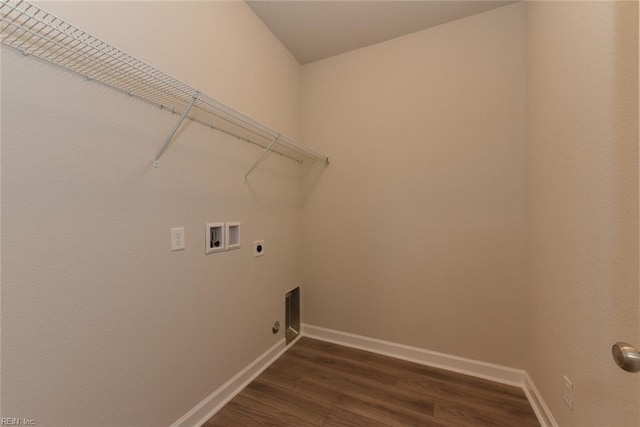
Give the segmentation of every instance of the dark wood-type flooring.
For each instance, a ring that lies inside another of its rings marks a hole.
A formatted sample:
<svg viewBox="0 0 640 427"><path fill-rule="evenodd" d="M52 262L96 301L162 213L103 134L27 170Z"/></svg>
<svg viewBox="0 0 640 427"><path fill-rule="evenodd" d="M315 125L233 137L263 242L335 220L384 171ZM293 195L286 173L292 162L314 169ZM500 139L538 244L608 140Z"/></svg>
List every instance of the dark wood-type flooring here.
<svg viewBox="0 0 640 427"><path fill-rule="evenodd" d="M367 427L388 426L540 426L522 389L376 354L303 337L205 424L206 427L223 426L363 426Z"/></svg>

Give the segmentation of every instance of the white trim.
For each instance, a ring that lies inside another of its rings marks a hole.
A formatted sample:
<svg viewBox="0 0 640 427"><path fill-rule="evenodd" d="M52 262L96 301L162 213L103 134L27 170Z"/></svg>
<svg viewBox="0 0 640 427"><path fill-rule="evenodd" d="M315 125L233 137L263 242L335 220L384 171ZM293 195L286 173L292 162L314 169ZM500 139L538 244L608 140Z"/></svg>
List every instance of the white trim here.
<svg viewBox="0 0 640 427"><path fill-rule="evenodd" d="M416 363L426 365L485 379L504 384L520 387L524 386L525 371L494 364L474 360L428 350L343 332L315 326L302 324L302 335L304 336L364 350Z"/></svg>
<svg viewBox="0 0 640 427"><path fill-rule="evenodd" d="M227 403L266 369L286 351L290 345L292 345L301 337L297 337L289 346L285 346L285 340L283 339L278 342L230 379L170 426L174 427L201 426Z"/></svg>
<svg viewBox="0 0 640 427"><path fill-rule="evenodd" d="M539 421L542 427L559 427L553 416L549 408L542 397L529 374L525 371L525 381L523 389Z"/></svg>

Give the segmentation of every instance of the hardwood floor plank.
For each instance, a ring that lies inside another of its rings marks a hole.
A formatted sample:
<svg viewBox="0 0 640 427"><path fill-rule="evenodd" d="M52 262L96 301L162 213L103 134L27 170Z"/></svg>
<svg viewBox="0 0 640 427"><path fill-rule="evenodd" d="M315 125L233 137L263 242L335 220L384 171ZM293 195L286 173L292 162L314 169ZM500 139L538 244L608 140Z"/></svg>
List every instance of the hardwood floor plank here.
<svg viewBox="0 0 640 427"><path fill-rule="evenodd" d="M532 420L524 419L519 417L502 414L497 413L493 408L488 409L482 409L457 402L445 402L436 398L434 415L439 419L450 421L464 427L501 426L506 427L517 427L539 425L535 419L535 424L531 424Z"/></svg>
<svg viewBox="0 0 640 427"><path fill-rule="evenodd" d="M439 420L427 414L422 414L404 407L387 402L383 402L376 399L367 399L360 396L349 396L343 395L335 405L336 408L346 410L361 416L394 426L403 426L452 427L451 423Z"/></svg>
<svg viewBox="0 0 640 427"><path fill-rule="evenodd" d="M436 389L436 396L441 401L451 403L460 403L481 410L490 408L495 415L503 417L514 417L520 420L522 425L539 425L535 414L523 392L515 387L499 384L493 384L489 386L478 387L477 385L470 385L467 381L461 382L447 382L440 378L426 377L420 374L400 372L398 382L398 387L417 392L423 391L427 393L433 393Z"/></svg>
<svg viewBox="0 0 640 427"><path fill-rule="evenodd" d="M286 352L291 356L299 359L324 365L325 366L363 376L374 378L381 382L395 384L399 371L396 369L367 364L361 361L357 361L347 358L336 356L328 352L324 352L305 347L303 342L299 342Z"/></svg>
<svg viewBox="0 0 640 427"><path fill-rule="evenodd" d="M392 358L364 351L306 338L302 338L221 410L207 422L206 426L322 426L426 426L449 427L486 426L525 427L540 426L522 389L470 376Z"/></svg>
<svg viewBox="0 0 640 427"><path fill-rule="evenodd" d="M328 342L303 337L298 343L302 347L319 351L343 358L352 360L361 363L365 363L369 366L376 366L382 369L390 369L394 371L399 370L402 366L399 359L359 349L343 346Z"/></svg>
<svg viewBox="0 0 640 427"><path fill-rule="evenodd" d="M310 342L301 340L299 349L303 355L306 349L312 350L316 357L312 358L306 357L301 360L297 357L299 363L306 365L308 374L305 378L301 379L295 391L328 403L333 403L335 408L347 411L365 417L373 418L391 425L442 425L429 416L433 414L433 396L401 389L395 384L390 384L386 377L381 381L379 375L369 376L362 376L363 369L359 367L365 362L357 360L359 353L367 353L334 345L305 347ZM374 368L389 375L398 371L387 362L386 365L372 364ZM356 366L361 369L343 369L345 365L352 367ZM333 362L339 358L339 362L326 363L329 357ZM349 406L351 412L344 406Z"/></svg>
<svg viewBox="0 0 640 427"><path fill-rule="evenodd" d="M495 391L506 396L512 396L516 398L526 398L523 391L517 387L498 383L480 378L432 367L404 361L398 361L401 365L400 370L399 377L403 376L405 377L413 375L427 384L440 383L451 384Z"/></svg>
<svg viewBox="0 0 640 427"><path fill-rule="evenodd" d="M333 408L329 414L322 427L388 427L389 425L351 412L340 408Z"/></svg>
<svg viewBox="0 0 640 427"><path fill-rule="evenodd" d="M237 395L217 414L205 423L205 427L232 426L244 426L249 427L258 426L279 427L283 426L300 427L312 427L316 425L300 418L279 410L263 403L242 395ZM218 416L221 412L223 415L223 419L219 421Z"/></svg>
<svg viewBox="0 0 640 427"><path fill-rule="evenodd" d="M492 401L499 403L514 404L523 403L528 404L526 396L522 390L515 387L495 383L490 386L480 386L454 381L448 381L418 374L404 372L400 372L398 380L398 386L405 389L418 392L431 393L443 398L448 395L452 398L461 395ZM498 386L508 388L508 393L502 389L497 389Z"/></svg>
<svg viewBox="0 0 640 427"><path fill-rule="evenodd" d="M331 407L325 403L277 386L267 382L254 381L239 394L254 399L279 410L307 421L315 425L321 425L327 416Z"/></svg>
<svg viewBox="0 0 640 427"><path fill-rule="evenodd" d="M282 363L283 359L279 359L256 378L263 382L269 382L286 389L293 390L304 375L304 373L290 366L286 363Z"/></svg>
<svg viewBox="0 0 640 427"><path fill-rule="evenodd" d="M228 407L226 406L217 413L217 414L206 422L202 427L228 427L237 426L250 427L257 426L258 423L243 415L237 413Z"/></svg>
<svg viewBox="0 0 640 427"><path fill-rule="evenodd" d="M300 379L294 391L307 394L317 399L329 403L333 403L346 391L350 394L357 394L361 396L398 403L423 413L432 413L433 400L434 394L421 392L417 393L413 391L403 389L394 384L379 381L375 378L365 377L339 369L328 367L322 364L308 361L292 360L289 364L290 368L301 373Z"/></svg>
<svg viewBox="0 0 640 427"><path fill-rule="evenodd" d="M363 384L355 377L344 376L338 377L327 375L323 375L318 377L314 376L301 380L294 391L311 396L316 399L334 403L338 401L344 396L348 396L355 397L366 400L375 400L399 405L411 410L421 413L431 415L433 414L433 396L405 390L400 388L395 385L387 385L371 386L367 384Z"/></svg>
<svg viewBox="0 0 640 427"><path fill-rule="evenodd" d="M490 407L498 414L505 416L519 417L527 424L537 425L537 418L524 393L517 397L513 391L507 392L486 387L475 387L464 384L443 381L421 376L417 374L409 374L401 372L399 376L398 387L419 392L433 393L435 389L437 398L443 401L454 403L458 402L481 409ZM522 391L514 387L518 393Z"/></svg>
<svg viewBox="0 0 640 427"><path fill-rule="evenodd" d="M446 385L442 387L438 398L443 401L451 403L461 403L478 409L487 410L501 416L518 418L525 424L538 425L537 418L526 397L519 399L515 399L510 396L500 395L493 391L489 391L478 389L471 389L467 387L460 387L453 385Z"/></svg>

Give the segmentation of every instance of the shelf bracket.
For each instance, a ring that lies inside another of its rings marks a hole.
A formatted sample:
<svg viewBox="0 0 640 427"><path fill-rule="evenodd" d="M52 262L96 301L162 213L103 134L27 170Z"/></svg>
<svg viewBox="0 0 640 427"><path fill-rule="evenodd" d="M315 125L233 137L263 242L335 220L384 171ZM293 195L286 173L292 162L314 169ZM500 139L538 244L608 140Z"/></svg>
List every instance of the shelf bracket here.
<svg viewBox="0 0 640 427"><path fill-rule="evenodd" d="M253 171L262 161L280 137L279 133L273 140L265 149L253 165L247 172L244 176L243 182L247 184L247 178Z"/></svg>
<svg viewBox="0 0 640 427"><path fill-rule="evenodd" d="M161 148L158 153L155 157L153 161L153 166L157 168L159 167L159 160L162 155L172 140L181 125L185 119L198 98L201 92L196 92L193 96L190 102L178 121L165 141L164 145Z"/></svg>

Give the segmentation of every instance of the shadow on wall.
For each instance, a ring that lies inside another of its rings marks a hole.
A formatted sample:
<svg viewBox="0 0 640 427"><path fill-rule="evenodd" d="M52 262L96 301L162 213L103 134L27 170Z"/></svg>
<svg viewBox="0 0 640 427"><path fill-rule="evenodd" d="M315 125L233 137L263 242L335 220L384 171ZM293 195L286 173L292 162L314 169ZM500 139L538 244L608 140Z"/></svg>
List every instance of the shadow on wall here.
<svg viewBox="0 0 640 427"><path fill-rule="evenodd" d="M301 207L306 205L311 195L320 181L321 177L329 165L322 161L307 161L302 164L302 182L301 189L302 193L301 200Z"/></svg>

